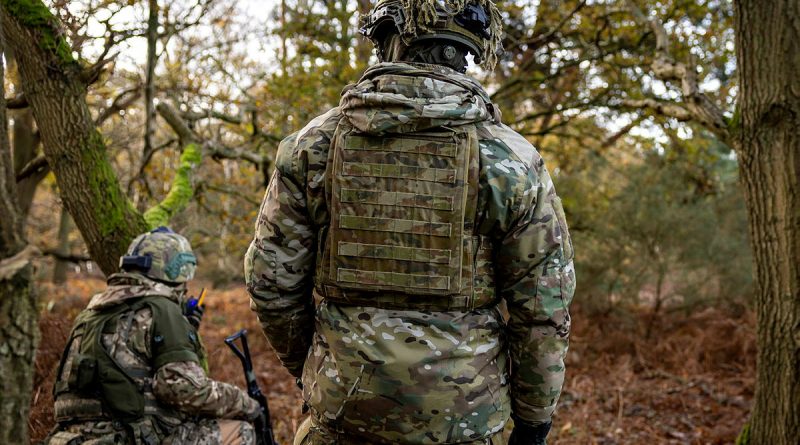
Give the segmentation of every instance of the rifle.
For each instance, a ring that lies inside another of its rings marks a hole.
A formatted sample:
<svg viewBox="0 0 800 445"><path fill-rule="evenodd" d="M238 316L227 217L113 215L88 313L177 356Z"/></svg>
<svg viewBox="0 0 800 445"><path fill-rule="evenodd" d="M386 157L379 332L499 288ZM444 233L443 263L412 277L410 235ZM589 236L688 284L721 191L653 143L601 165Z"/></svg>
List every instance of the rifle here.
<svg viewBox="0 0 800 445"><path fill-rule="evenodd" d="M226 344L241 361L243 368L247 385L247 392L249 396L258 402L262 409L262 413L255 422L257 445L278 445L274 438L269 409L267 399L261 391L257 382L255 374L253 370L253 366L245 329L242 329L235 334L226 338L224 341ZM236 345L236 340L241 339L242 348L240 350Z"/></svg>

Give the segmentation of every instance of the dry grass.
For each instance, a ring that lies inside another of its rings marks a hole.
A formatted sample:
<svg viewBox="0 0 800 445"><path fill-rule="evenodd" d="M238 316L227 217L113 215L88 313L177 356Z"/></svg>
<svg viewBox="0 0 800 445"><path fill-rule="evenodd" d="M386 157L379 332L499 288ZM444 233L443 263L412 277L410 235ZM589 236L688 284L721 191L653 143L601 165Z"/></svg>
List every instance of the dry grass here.
<svg viewBox="0 0 800 445"><path fill-rule="evenodd" d="M727 444L733 442L748 414L754 385L755 350L754 337L754 317L748 313L738 316L710 309L687 316L672 314L660 317L649 340L639 337L649 319L645 314L632 318L587 318L576 308L573 315L574 325L567 381L549 443L559 445L586 444ZM222 342L223 338L241 328L248 328L251 349L257 361L256 367L262 388L268 396L278 440L287 444L302 417L300 393L290 375L282 368L261 334L255 317L249 309L247 295L242 288L212 291L207 300L208 309L201 332L209 353L211 377L244 386L240 364ZM102 289L105 283L94 279L73 280L57 289L47 285L41 290L42 296L55 302L42 316L42 342L37 358L33 406L29 423L34 441L43 438L52 426L52 386L56 367L73 319L92 293Z"/></svg>

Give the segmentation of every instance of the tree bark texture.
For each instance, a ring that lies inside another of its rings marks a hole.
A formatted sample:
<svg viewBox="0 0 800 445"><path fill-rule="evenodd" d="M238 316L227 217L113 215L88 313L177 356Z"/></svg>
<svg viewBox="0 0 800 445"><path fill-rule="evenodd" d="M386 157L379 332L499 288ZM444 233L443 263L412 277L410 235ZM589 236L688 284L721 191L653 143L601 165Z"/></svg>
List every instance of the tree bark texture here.
<svg viewBox="0 0 800 445"><path fill-rule="evenodd" d="M26 246L23 230L23 216L16 201L17 193L13 162L10 151L5 100L3 60L0 56L0 216L0 292L0 377L0 444L28 444L27 426L33 378L34 356L39 337L36 298L32 283L33 273L29 258L20 255ZM0 55L3 48L3 26L0 22Z"/></svg>
<svg viewBox="0 0 800 445"><path fill-rule="evenodd" d="M70 242L69 237L72 225L72 220L68 211L62 207L59 224L57 252L61 257L54 257L55 264L54 265L52 281L56 284L61 284L66 281L68 268L71 262L63 258L70 256Z"/></svg>
<svg viewBox="0 0 800 445"><path fill-rule="evenodd" d="M45 156L55 175L64 204L72 216L86 243L92 257L106 274L117 271L119 257L124 253L130 240L148 228L144 219L133 207L121 189L116 176L106 156L104 142L91 117L86 100L86 82L80 64L75 61L58 22L44 4L37 0L0 0L0 17L9 44L16 55L24 90L40 132Z"/></svg>
<svg viewBox="0 0 800 445"><path fill-rule="evenodd" d="M12 113L14 123L13 132L13 154L16 174L18 174L36 158L39 141L34 129L34 123L33 114L29 107ZM36 190L41 182L49 172L49 167L45 164L17 183L18 201L22 215L27 216L30 210Z"/></svg>
<svg viewBox="0 0 800 445"><path fill-rule="evenodd" d="M145 129L143 165L146 165L154 150L153 141L155 130L154 125L156 116L154 102L156 89L155 86L155 69L157 62L157 56L156 52L158 40L159 13L158 0L149 0L148 4L149 8L147 35L147 70L145 88L145 110L146 114Z"/></svg>
<svg viewBox="0 0 800 445"><path fill-rule="evenodd" d="M800 440L800 75L800 3L796 0L735 0L736 18L737 57L741 82L739 128L736 137L740 155L740 169L750 222L750 236L755 259L758 356L758 373L754 405L750 426L750 444L797 445Z"/></svg>
<svg viewBox="0 0 800 445"><path fill-rule="evenodd" d="M13 128L11 132L11 142L14 165L17 176L17 183L18 203L24 219L28 215L37 189L39 185L49 172L49 167L46 163L28 171L34 164L39 154L40 139L35 130L32 110L27 105L17 110L13 110L8 117L13 121ZM20 92L22 88L14 53L6 46L4 55L7 63L7 72L18 74L14 76L6 76L7 80L14 86L14 90ZM20 179L20 174L26 172L25 177Z"/></svg>

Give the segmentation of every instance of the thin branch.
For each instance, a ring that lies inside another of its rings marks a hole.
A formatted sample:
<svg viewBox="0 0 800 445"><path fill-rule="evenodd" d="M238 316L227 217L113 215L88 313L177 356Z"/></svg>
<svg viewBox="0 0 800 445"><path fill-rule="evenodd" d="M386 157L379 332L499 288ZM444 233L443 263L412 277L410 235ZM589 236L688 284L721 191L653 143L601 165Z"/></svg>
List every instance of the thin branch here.
<svg viewBox="0 0 800 445"><path fill-rule="evenodd" d="M543 34L538 36L527 42L528 45L534 47L539 47L547 43L551 42L566 24L570 20L587 4L587 0L582 0L571 12L562 18L562 19L554 28Z"/></svg>
<svg viewBox="0 0 800 445"><path fill-rule="evenodd" d="M18 183L39 172L45 169L49 169L49 165L47 160L43 154L40 154L25 165L16 175L16 182Z"/></svg>
<svg viewBox="0 0 800 445"><path fill-rule="evenodd" d="M156 107L156 109L161 116L168 124L178 136L181 140L183 144L197 142L198 138L195 133L191 130L187 124L182 118L177 110L166 102L160 102Z"/></svg>
<svg viewBox="0 0 800 445"><path fill-rule="evenodd" d="M234 149L209 141L203 144L203 151L211 156L215 160L223 159L242 160L247 161L261 168L267 161L267 157L251 151ZM156 107L159 113L178 135L182 140L189 141L197 141L198 138L181 117L176 109L169 105L162 102ZM188 117L197 117L197 113ZM189 114L187 112L184 116Z"/></svg>
<svg viewBox="0 0 800 445"><path fill-rule="evenodd" d="M100 77L106 66L114 62L119 53L116 53L107 58L102 58L92 65L81 71L79 78L86 85L90 85L96 82Z"/></svg>
<svg viewBox="0 0 800 445"><path fill-rule="evenodd" d="M238 160L243 160L251 163L260 168L267 162L267 157L251 151L238 149L234 149L210 142L207 142L203 147L205 153L207 153L215 160L223 159Z"/></svg>
<svg viewBox="0 0 800 445"><path fill-rule="evenodd" d="M153 138L155 131L154 124L156 113L154 107L155 89L155 69L158 59L156 52L156 47L158 42L159 10L158 0L149 0L148 5L149 9L147 35L147 68L145 86L145 120L144 153L143 158L148 158L152 156L153 146Z"/></svg>
<svg viewBox="0 0 800 445"><path fill-rule="evenodd" d="M241 125L245 122L242 116L238 116L227 114L214 110L209 110L205 112L185 112L180 114L184 119L192 122L204 119L213 118L235 125Z"/></svg>
<svg viewBox="0 0 800 445"><path fill-rule="evenodd" d="M629 133L644 120L644 115L640 115L630 123L615 133L604 139L600 147L600 151L604 151L605 149L610 147L614 145L620 139Z"/></svg>
<svg viewBox="0 0 800 445"><path fill-rule="evenodd" d="M236 115L228 114L215 110L211 110L196 112L184 112L179 114L183 119L190 122L195 122L204 119L209 119L213 118L234 125L241 125L245 124L244 113L249 114L252 126L252 138L262 138L268 141L277 142L281 142L283 137L272 134L265 133L259 128L257 119L258 113L255 108L248 107L244 109L241 115Z"/></svg>
<svg viewBox="0 0 800 445"><path fill-rule="evenodd" d="M97 118L94 123L99 126L111 117L133 105L141 96L141 87L137 85L122 92L115 98L110 106L99 113Z"/></svg>
<svg viewBox="0 0 800 445"><path fill-rule="evenodd" d="M44 256L51 256L59 260L74 263L79 263L92 261L91 257L87 255L79 254L66 253L60 252L54 249L43 249L41 253Z"/></svg>
<svg viewBox="0 0 800 445"><path fill-rule="evenodd" d="M234 188L229 188L221 186L218 186L207 183L202 185L202 189L224 194L230 195L240 199L254 206L259 206L261 203L257 200L250 197L238 190Z"/></svg>
<svg viewBox="0 0 800 445"><path fill-rule="evenodd" d="M29 106L27 99L24 95L20 95L14 98L6 98L5 100L7 109L23 109Z"/></svg>
<svg viewBox="0 0 800 445"><path fill-rule="evenodd" d="M684 101L683 106L683 111L688 112L690 118L704 126L717 135L725 143L730 140L730 134L727 122L721 109L705 94L700 89L697 74L697 70L693 59L689 65L675 60L671 55L669 37L662 23L655 19L649 20L633 0L626 0L628 7L637 22L641 25L651 28L656 37L656 55L651 65L654 75L659 79L665 81L677 81L681 83L681 89ZM683 115L680 111L670 107L661 109Z"/></svg>
<svg viewBox="0 0 800 445"><path fill-rule="evenodd" d="M620 108L637 109L649 109L664 116L676 119L683 122L690 121L694 118L693 114L679 103L676 102L662 101L651 98L636 100L630 99L621 101Z"/></svg>
<svg viewBox="0 0 800 445"><path fill-rule="evenodd" d="M12 257L0 259L0 281L8 280L14 276L19 271L28 265L36 257L40 255L39 249L34 246L29 244L22 250Z"/></svg>

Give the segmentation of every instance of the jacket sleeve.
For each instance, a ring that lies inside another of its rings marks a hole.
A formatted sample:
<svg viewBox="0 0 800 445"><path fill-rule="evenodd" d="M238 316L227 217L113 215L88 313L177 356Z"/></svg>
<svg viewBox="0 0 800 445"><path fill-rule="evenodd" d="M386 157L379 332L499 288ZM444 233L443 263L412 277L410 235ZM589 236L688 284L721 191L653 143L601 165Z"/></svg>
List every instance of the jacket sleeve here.
<svg viewBox="0 0 800 445"><path fill-rule="evenodd" d="M506 301L510 317L507 331L511 362L511 381L512 413L516 420L535 425L550 421L562 388L565 372L564 360L567 352L570 323L568 308L573 297L575 286L572 247L560 200L557 196L551 178L539 156L530 168L523 192L518 193L512 221L499 244L497 268L500 292Z"/></svg>
<svg viewBox="0 0 800 445"><path fill-rule="evenodd" d="M159 402L185 413L205 417L222 418L253 419L260 411L259 404L236 386L213 380L207 377L203 369L193 360L183 362L170 362L160 367L156 373L153 386L153 391Z"/></svg>
<svg viewBox="0 0 800 445"><path fill-rule="evenodd" d="M338 115L333 111L316 119L299 132L289 137L280 144L276 161L276 169L270 181L257 219L255 236L245 256L245 278L251 298L251 307L257 314L266 337L284 365L294 377L300 377L314 329L313 280L317 239L315 225L310 212L307 195L322 196L324 192L324 172L330 140Z"/></svg>

